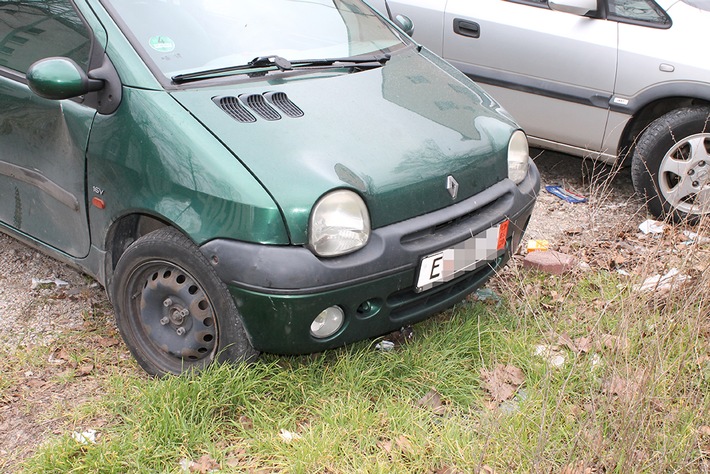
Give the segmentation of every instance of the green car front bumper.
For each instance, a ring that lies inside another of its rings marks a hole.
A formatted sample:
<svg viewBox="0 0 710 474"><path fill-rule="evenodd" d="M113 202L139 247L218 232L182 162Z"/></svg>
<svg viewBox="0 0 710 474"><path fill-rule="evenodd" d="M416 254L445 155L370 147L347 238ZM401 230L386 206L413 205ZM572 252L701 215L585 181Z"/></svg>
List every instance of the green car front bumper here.
<svg viewBox="0 0 710 474"><path fill-rule="evenodd" d="M254 348L264 352L291 354L316 352L384 334L424 319L455 304L484 284L495 271L506 263L513 251L518 248L531 214L540 185L538 169L532 163L527 178L518 185L506 179L472 197L441 210L374 230L367 246L355 253L335 258L321 259L303 247L262 245L226 240L211 241L200 247L232 294ZM504 246L487 260L457 278L424 291L415 290L421 260L428 255L456 245L500 223L509 220ZM330 306L339 306L345 314L343 326L332 336L322 339L315 338L310 332L311 323L319 313Z"/></svg>

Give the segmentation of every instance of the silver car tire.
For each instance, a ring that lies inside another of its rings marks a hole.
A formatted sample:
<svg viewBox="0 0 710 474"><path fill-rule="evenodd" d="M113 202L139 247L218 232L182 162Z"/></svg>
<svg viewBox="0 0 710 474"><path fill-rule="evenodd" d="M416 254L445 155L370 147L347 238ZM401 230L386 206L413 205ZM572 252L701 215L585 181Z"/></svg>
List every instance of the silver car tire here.
<svg viewBox="0 0 710 474"><path fill-rule="evenodd" d="M111 298L115 309L117 326L127 346L142 368L150 374L160 376L202 370L215 361L249 361L259 356L250 343L233 299L205 257L191 240L176 230L166 227L139 238L121 256L117 265L111 287Z"/></svg>
<svg viewBox="0 0 710 474"><path fill-rule="evenodd" d="M658 218L668 218L675 222L689 221L696 222L704 215L710 213L710 107L698 106L676 109L658 118L648 126L638 139L632 158L632 178L635 190L646 198L649 211Z"/></svg>

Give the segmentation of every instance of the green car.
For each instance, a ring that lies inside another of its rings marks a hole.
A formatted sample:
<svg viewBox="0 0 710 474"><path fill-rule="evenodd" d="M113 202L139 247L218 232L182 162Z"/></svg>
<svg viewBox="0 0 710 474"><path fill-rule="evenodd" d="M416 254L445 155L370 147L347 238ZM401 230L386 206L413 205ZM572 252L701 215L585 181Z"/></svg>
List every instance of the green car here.
<svg viewBox="0 0 710 474"><path fill-rule="evenodd" d="M539 190L539 175L529 156L526 136L504 110L476 85L359 0L0 0L0 229L96 278L107 290L115 309L118 328L137 361L148 373L160 375L200 369L214 361L251 360L261 351L288 354L315 352L388 333L450 307L485 282L519 245Z"/></svg>

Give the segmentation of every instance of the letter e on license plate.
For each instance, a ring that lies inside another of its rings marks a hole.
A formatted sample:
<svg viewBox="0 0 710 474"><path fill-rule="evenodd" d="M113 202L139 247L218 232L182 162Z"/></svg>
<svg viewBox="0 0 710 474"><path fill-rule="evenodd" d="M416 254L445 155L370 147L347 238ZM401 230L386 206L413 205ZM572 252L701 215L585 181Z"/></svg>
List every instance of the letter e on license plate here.
<svg viewBox="0 0 710 474"><path fill-rule="evenodd" d="M507 220L472 237L451 247L425 257L421 261L415 289L418 293L451 280L466 272L474 270L486 263L495 259L498 255L499 251L504 249L505 245L509 222Z"/></svg>

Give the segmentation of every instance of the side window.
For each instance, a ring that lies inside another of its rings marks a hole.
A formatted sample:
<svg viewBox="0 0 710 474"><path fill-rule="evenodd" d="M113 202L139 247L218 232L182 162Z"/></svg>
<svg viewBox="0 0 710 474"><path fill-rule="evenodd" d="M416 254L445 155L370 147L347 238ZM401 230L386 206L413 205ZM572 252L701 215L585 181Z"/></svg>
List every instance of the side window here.
<svg viewBox="0 0 710 474"><path fill-rule="evenodd" d="M31 64L40 59L53 56L62 56L71 58L86 70L88 66L91 46L91 35L72 4L70 0L0 0L0 66L9 68L24 74Z"/></svg>
<svg viewBox="0 0 710 474"><path fill-rule="evenodd" d="M609 18L622 21L626 20L631 23L643 24L660 27L668 27L671 23L669 18L665 12L652 0L609 0Z"/></svg>

